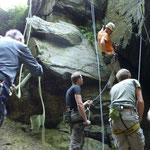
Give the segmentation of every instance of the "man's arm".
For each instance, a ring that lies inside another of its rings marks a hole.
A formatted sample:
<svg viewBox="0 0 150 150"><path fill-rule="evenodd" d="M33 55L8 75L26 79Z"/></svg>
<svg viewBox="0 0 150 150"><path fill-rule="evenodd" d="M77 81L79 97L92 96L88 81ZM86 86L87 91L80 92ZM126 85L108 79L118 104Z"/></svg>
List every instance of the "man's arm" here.
<svg viewBox="0 0 150 150"><path fill-rule="evenodd" d="M41 76L43 72L43 68L42 67L36 60L33 56L31 52L27 46L25 45L21 45L20 48L19 58L21 62L21 63L25 64L31 73L32 75L37 76Z"/></svg>
<svg viewBox="0 0 150 150"><path fill-rule="evenodd" d="M137 107L139 118L139 122L141 123L143 115L144 109L144 102L142 94L142 92L141 88L136 88L136 95L138 104Z"/></svg>
<svg viewBox="0 0 150 150"><path fill-rule="evenodd" d="M87 119L85 112L84 106L82 100L82 98L80 94L75 94L75 99L77 104L78 110L82 117L84 121L87 125L90 125L92 123L88 120Z"/></svg>
<svg viewBox="0 0 150 150"><path fill-rule="evenodd" d="M84 106L88 106L92 104L94 102L92 100L88 100L83 103Z"/></svg>
<svg viewBox="0 0 150 150"><path fill-rule="evenodd" d="M102 47L102 48L107 55L112 56L112 53L111 52L107 52L105 44L106 41L105 40L103 36L100 42L100 43Z"/></svg>

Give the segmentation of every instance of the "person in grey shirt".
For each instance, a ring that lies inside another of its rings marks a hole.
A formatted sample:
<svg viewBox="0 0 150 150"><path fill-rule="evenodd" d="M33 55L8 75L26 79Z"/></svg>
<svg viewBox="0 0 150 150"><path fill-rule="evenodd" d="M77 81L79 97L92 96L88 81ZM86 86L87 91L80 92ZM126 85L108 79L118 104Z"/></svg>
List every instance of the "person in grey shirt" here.
<svg viewBox="0 0 150 150"><path fill-rule="evenodd" d="M21 32L15 29L13 29L6 32L5 37L0 38L0 81L0 127L2 123L5 115L6 115L5 103L8 101L9 93L9 89L12 84L13 84L17 73L21 65L21 64L25 64L33 76L41 76L43 72L43 68L42 67L36 60L33 56L27 45L23 44L24 42L24 38Z"/></svg>
<svg viewBox="0 0 150 150"><path fill-rule="evenodd" d="M130 150L128 149L135 150L144 150L145 140L143 133L143 131L140 126L140 124L142 121L143 114L144 110L144 101L143 99L141 86L138 80L134 79L131 79L131 73L126 69L122 69L117 72L116 76L118 83L113 86L110 92L111 98L111 108L115 108L120 112L120 116L119 118L115 118L111 117L110 122L112 131L112 135L114 140L115 147L119 149L120 150ZM114 115L116 112L115 110Z"/></svg>

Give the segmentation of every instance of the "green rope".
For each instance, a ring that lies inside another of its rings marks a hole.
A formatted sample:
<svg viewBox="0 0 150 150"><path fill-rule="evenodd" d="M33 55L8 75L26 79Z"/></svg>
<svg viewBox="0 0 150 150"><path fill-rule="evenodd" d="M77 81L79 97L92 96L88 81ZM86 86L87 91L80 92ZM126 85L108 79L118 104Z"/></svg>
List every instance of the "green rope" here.
<svg viewBox="0 0 150 150"><path fill-rule="evenodd" d="M16 95L20 100L21 96L21 87L20 87L22 83L23 85L27 82L26 79L27 80L32 76L29 75L28 77L28 75L25 77L25 82L24 79L21 83L21 78L23 67L25 65L21 64L20 72L19 77L19 83L16 89L18 89L18 94L16 91ZM32 17L32 0L30 0L29 10L28 15L28 17ZM31 31L31 24L30 22L29 27L27 41L27 46L29 43ZM25 36L27 29L28 22L27 24L26 22L25 31L24 29L24 34L23 35Z"/></svg>
<svg viewBox="0 0 150 150"><path fill-rule="evenodd" d="M31 125L31 129L34 131L35 130L39 130L41 126L42 127L41 132L41 134L42 142L45 143L45 107L42 95L41 82L41 77L39 77L38 80L38 89L41 101L43 112L43 114L41 115L34 115L30 116ZM15 92L17 97L20 99L21 97L21 89L26 83L30 78L31 76L30 72L21 82L21 78L23 69L23 66L25 65L21 64L20 72L19 77L19 83L16 87L16 90L18 90L18 92L19 93ZM27 46L29 43L31 32L31 23L26 23L24 34L24 36L25 36L28 24L29 26L29 28L27 38ZM32 17L32 0L30 0L30 5L28 15L28 17Z"/></svg>
<svg viewBox="0 0 150 150"><path fill-rule="evenodd" d="M45 123L45 107L42 95L41 82L41 77L38 77L39 85L39 93L42 105L43 111L42 118L43 116L42 121L42 127L46 126L44 125Z"/></svg>
<svg viewBox="0 0 150 150"><path fill-rule="evenodd" d="M20 100L21 96L21 89L20 85L22 72L23 68L23 64L21 64L21 66L19 76L19 83L17 87L18 87L18 93L16 93L16 95Z"/></svg>

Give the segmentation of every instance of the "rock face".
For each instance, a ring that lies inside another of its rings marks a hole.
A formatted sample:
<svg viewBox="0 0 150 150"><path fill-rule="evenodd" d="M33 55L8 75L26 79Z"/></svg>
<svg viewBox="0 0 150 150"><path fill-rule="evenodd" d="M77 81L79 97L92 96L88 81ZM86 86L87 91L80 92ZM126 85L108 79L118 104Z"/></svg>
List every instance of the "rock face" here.
<svg viewBox="0 0 150 150"><path fill-rule="evenodd" d="M129 3L128 1L121 0L119 1L115 0L117 1L109 1L108 4L106 13L105 22L106 23L110 21L114 22L116 26L116 29L112 35L113 42L114 41L120 43L122 48L124 49L129 43L133 34L137 34L137 36L141 34L143 23L144 19L141 14L145 12L144 10L145 1L143 0L139 3L135 0L133 0ZM134 28L137 28L136 33L134 33ZM119 31L119 35L118 33Z"/></svg>
<svg viewBox="0 0 150 150"><path fill-rule="evenodd" d="M32 8L33 14L41 17L45 19L46 20L53 21L64 20L68 22L72 22L79 25L84 24L90 19L91 19L90 8L90 0L75 0L77 1L71 0L33 0L32 3ZM106 6L107 1L105 0L100 1L96 0L93 0L93 2L95 6L96 13L96 17L102 18L104 14Z"/></svg>
<svg viewBox="0 0 150 150"><path fill-rule="evenodd" d="M27 20L32 23L33 31L34 36L36 36L31 39L32 45L32 47L34 42L36 49L32 49L32 51L38 51L40 60L48 67L55 72L56 72L62 76L66 76L64 75L72 73L77 70L81 72L84 75L91 78L98 80L97 65L96 59L96 55L94 50L88 42L81 34L78 29L74 25L60 21L61 22L54 22L56 23L49 22L49 23L39 18L34 16L33 18ZM41 37L37 39L36 37Z"/></svg>
<svg viewBox="0 0 150 150"><path fill-rule="evenodd" d="M33 54L43 66L44 70L44 74L42 77L42 87L43 97L46 109L46 127L55 127L62 119L62 115L65 109L65 93L71 84L70 77L71 74L76 71L80 71L84 78L84 85L82 86L83 96L84 99L94 99L99 94L98 89L98 72L95 48L91 45L86 37L80 32L79 26L84 26L88 28L89 24L91 25L91 0L32 0L32 11L34 16L31 18L27 18L27 22L31 24L32 30L29 46ZM145 13L149 14L149 10L150 4L148 0L143 0L139 3L135 0L130 1L118 0L109 1L105 0L100 1L98 0L92 0L95 10L96 23L106 24L111 21L115 23L116 28L111 37L113 42L120 44L119 54L121 66L128 68L137 68L138 62L139 37L143 30L143 21L145 21L146 25L149 25L148 17L144 19L141 13ZM36 114L42 114L42 108L37 87L38 84L36 79L32 77L27 84L25 88L23 88L23 94L22 101L18 101L15 96L12 99L8 105L8 109L10 113L11 118L27 123L29 123L29 116ZM102 96L103 104L104 121L107 126L108 124L108 107L110 103L109 91L106 90ZM101 54L99 55L101 72L102 88L107 82L110 72L106 65L103 63ZM99 103L97 103L92 108L91 119L93 124L100 125ZM143 36L146 41L144 44L144 52L143 57L148 58L149 56L149 52L148 47L149 47L147 35L144 32ZM95 127L95 131L90 133L90 137L100 140L100 136L95 136L99 129ZM150 74L149 68L142 75L142 77L148 78ZM149 61L142 61L142 66L149 66ZM110 137L110 132L107 132L106 137ZM104 140L109 144L109 138ZM101 26L97 24L99 30ZM28 111L25 107L24 106L28 107Z"/></svg>

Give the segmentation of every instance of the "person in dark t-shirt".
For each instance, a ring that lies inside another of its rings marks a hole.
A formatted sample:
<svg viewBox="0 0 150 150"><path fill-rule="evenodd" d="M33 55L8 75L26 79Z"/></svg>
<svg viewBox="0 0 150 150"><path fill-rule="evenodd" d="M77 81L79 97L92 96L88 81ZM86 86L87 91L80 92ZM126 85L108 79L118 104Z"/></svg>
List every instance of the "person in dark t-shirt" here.
<svg viewBox="0 0 150 150"><path fill-rule="evenodd" d="M80 87L83 83L83 79L81 74L79 73L81 72L76 72L71 75L72 86L67 90L66 95L66 107L68 111L71 111L71 135L70 150L76 150L74 149L82 150L82 149L84 142L84 129L85 125L90 125L91 123L87 118L85 112L84 106L92 104L92 102L91 100L87 100L87 101L83 103L81 93L81 89Z"/></svg>

